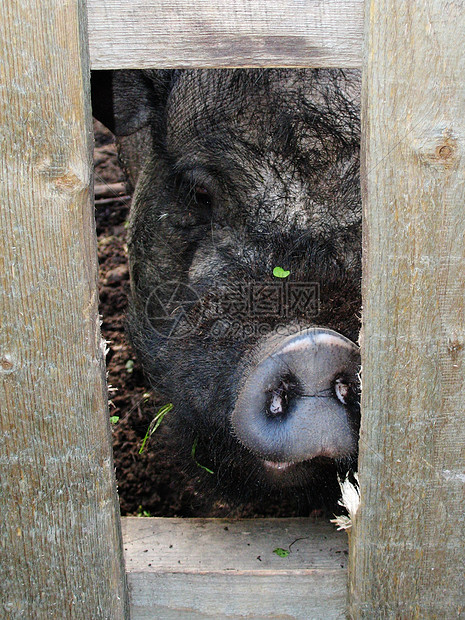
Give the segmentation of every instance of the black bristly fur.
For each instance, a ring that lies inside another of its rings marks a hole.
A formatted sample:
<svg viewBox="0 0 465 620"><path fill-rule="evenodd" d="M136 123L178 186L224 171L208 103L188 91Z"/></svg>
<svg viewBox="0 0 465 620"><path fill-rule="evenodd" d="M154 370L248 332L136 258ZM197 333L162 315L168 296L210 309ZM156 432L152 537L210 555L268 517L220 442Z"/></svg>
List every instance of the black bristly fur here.
<svg viewBox="0 0 465 620"><path fill-rule="evenodd" d="M237 324L249 326L247 334L224 331L214 306L237 286L246 290L251 283L276 283L272 269L278 265L290 271L289 281L318 283L320 302L318 314L288 313L286 323L331 328L357 341L361 300L361 210L359 168L359 72L336 70L269 70L128 71L114 77L116 127L124 135L149 126L150 138L133 203L129 241L132 294L129 322L131 336L148 377L175 404L169 422L178 450L186 455L186 464L222 495L240 501L272 492L296 494L310 507L334 501L338 494L335 470L355 464L356 454L338 464L322 458L298 465L284 488L264 470L258 459L242 446L231 431L230 417L241 381L241 370L262 336L255 330L264 317L237 314ZM181 337L165 337L160 321L154 323L154 298L163 301L163 285L173 280L193 289L195 299L171 309L175 314L184 310L192 327ZM214 470L214 475L200 472L191 457L191 447L198 436L198 461ZM129 168L136 159L130 151L136 143L129 138L122 141L123 156ZM271 331L285 319L274 316L266 318ZM358 433L358 404L353 407L353 433Z"/></svg>

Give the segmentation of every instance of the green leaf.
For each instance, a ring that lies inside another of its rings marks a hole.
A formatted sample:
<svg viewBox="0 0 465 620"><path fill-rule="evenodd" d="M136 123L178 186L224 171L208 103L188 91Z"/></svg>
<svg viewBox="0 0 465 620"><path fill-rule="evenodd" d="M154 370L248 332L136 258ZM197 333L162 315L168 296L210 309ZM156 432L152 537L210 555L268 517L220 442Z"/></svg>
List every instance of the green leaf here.
<svg viewBox="0 0 465 620"><path fill-rule="evenodd" d="M193 446L192 445L191 455L196 465L200 468L204 470L208 473L213 475L214 473L213 471L205 466L201 465L196 459L195 457L198 441L198 437L194 439Z"/></svg>
<svg viewBox="0 0 465 620"><path fill-rule="evenodd" d="M115 424L119 421L120 417L118 416L111 416L109 419L111 424Z"/></svg>
<svg viewBox="0 0 465 620"><path fill-rule="evenodd" d="M150 517L152 516L150 512L146 510L143 509L141 505L140 505L137 510L136 515L138 517Z"/></svg>
<svg viewBox="0 0 465 620"><path fill-rule="evenodd" d="M286 550L282 548L277 548L273 550L273 554L274 553L280 557L283 558L289 556L290 552L289 550Z"/></svg>
<svg viewBox="0 0 465 620"><path fill-rule="evenodd" d="M278 278L285 278L289 276L290 275L290 271L285 270L281 267L278 266L273 269L273 275Z"/></svg>
<svg viewBox="0 0 465 620"><path fill-rule="evenodd" d="M128 360L125 365L125 367L128 373L132 373L133 371L134 365L134 361L132 360Z"/></svg>
<svg viewBox="0 0 465 620"><path fill-rule="evenodd" d="M142 442L141 446L139 450L139 454L142 454L146 443L148 439L158 428L162 422L165 416L173 407L173 403L168 403L159 409L159 410L155 416L152 420L149 426Z"/></svg>

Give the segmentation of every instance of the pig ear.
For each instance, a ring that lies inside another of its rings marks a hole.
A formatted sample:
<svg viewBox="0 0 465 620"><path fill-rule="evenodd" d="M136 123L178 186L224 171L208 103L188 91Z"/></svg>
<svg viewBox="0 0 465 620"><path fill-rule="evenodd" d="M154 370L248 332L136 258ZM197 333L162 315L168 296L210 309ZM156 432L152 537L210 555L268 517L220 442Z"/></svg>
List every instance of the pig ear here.
<svg viewBox="0 0 465 620"><path fill-rule="evenodd" d="M109 71L97 70L91 72L91 83L93 115L112 131L115 135L126 136L134 133L151 122L159 108L165 104L171 85L173 71L155 71L129 70Z"/></svg>

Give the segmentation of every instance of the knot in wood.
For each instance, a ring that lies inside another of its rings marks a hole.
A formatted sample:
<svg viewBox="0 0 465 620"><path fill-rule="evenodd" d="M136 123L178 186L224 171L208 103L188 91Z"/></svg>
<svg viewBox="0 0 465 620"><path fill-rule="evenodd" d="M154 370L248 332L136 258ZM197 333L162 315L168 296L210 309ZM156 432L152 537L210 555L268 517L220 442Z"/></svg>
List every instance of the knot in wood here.
<svg viewBox="0 0 465 620"><path fill-rule="evenodd" d="M5 355L1 357L0 358L0 371L6 372L10 372L13 370L14 366L13 362L11 358L8 354Z"/></svg>
<svg viewBox="0 0 465 620"><path fill-rule="evenodd" d="M439 146L436 149L436 154L438 158L445 160L449 159L453 156L454 150L452 146L448 144L443 144L445 145Z"/></svg>

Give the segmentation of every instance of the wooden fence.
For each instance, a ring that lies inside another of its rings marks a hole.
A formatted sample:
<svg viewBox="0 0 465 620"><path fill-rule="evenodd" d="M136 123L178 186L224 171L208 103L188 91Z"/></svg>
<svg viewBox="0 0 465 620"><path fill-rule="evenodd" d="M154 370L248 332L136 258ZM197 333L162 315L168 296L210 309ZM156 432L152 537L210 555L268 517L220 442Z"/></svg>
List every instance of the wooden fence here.
<svg viewBox="0 0 465 620"><path fill-rule="evenodd" d="M151 618L264 617L326 618L465 618L465 301L465 5L460 0L372 0L365 5L365 38L362 46L362 0L87 0L42 0L20 0L0 5L0 148L2 250L0 256L1 317L0 358L1 612L4 618L129 618ZM170 520L123 520L126 554L125 570L109 434L103 349L97 315L96 246L92 206L91 119L88 64L97 69L132 67L316 66L363 67L363 145L364 263L362 347L363 383L360 470L362 501L351 536L349 581L343 561L335 562L335 551L344 557L344 537L306 522L231 524L231 539L218 534L218 522L184 522L182 531ZM231 558L246 533L256 546L265 532L268 539L304 529L312 536L290 565L269 557L259 570L244 557ZM170 536L188 543L176 549L187 564L173 563L162 549ZM200 535L203 547L215 551L197 560L190 551Z"/></svg>

